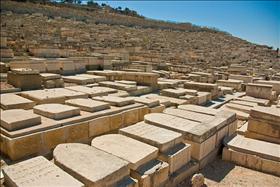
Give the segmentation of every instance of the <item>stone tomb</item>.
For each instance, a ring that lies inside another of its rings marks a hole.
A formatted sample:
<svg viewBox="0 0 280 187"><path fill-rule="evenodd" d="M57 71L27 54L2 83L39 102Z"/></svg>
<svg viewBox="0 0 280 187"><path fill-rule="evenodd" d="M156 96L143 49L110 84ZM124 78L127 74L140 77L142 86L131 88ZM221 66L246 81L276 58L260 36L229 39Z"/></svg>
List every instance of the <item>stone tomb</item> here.
<svg viewBox="0 0 280 187"><path fill-rule="evenodd" d="M111 104L109 105L118 106L119 106L119 107L131 104L135 103L134 102L134 100L129 98L125 98L114 96L101 96L99 97L93 97L94 100L103 101L109 103Z"/></svg>
<svg viewBox="0 0 280 187"><path fill-rule="evenodd" d="M146 105L151 108L155 107L160 105L160 104L159 100L154 99L150 99L142 97L129 97L131 98L137 103L145 104Z"/></svg>
<svg viewBox="0 0 280 187"><path fill-rule="evenodd" d="M236 136L231 138L226 141L226 147L224 147L222 156L224 160L233 162L239 165L247 167L256 170L280 176L280 156L279 152L280 148L280 145L259 140L251 139L252 138L247 138L241 135Z"/></svg>
<svg viewBox="0 0 280 187"><path fill-rule="evenodd" d="M35 102L25 98L17 95L15 94L1 94L0 97L1 108L5 110L10 109L31 109L35 104Z"/></svg>
<svg viewBox="0 0 280 187"><path fill-rule="evenodd" d="M161 90L161 95L171 97L180 98L178 97L183 96L187 94L187 91L186 90L182 88L177 88L179 89L165 89Z"/></svg>
<svg viewBox="0 0 280 187"><path fill-rule="evenodd" d="M6 185L15 187L46 186L52 186L57 187L61 186L74 187L84 187L84 185L73 177L45 158L40 156L34 158L3 168L3 172Z"/></svg>
<svg viewBox="0 0 280 187"><path fill-rule="evenodd" d="M128 162L113 155L85 144L70 143L72 144L61 144L57 146L54 150L53 154L54 158L54 162L65 171L69 173L74 177L83 183L87 186L95 186L99 187L106 186L114 186L121 181L129 177L129 173ZM135 183L137 181L131 180ZM138 186L136 184L132 185Z"/></svg>
<svg viewBox="0 0 280 187"><path fill-rule="evenodd" d="M155 100L159 100L160 104L166 106L164 107L168 107L172 105L170 101L166 98L162 97L158 97L156 96L160 96L156 94L146 94L148 95L143 95L139 97L142 98Z"/></svg>
<svg viewBox="0 0 280 187"><path fill-rule="evenodd" d="M268 99L255 98L255 97L248 96L244 96L242 97L238 97L234 99L240 101L253 102L251 103L256 103L261 106L268 106L270 102Z"/></svg>
<svg viewBox="0 0 280 187"><path fill-rule="evenodd" d="M149 144L158 148L160 152L159 159L164 161L169 164L169 172L170 174L174 172L190 161L190 157L191 151L190 144L186 144L182 143L183 139L181 134L176 132L155 126L148 124L144 122L140 122L136 124L119 130L119 133L135 139L145 143Z"/></svg>
<svg viewBox="0 0 280 187"><path fill-rule="evenodd" d="M272 86L270 85L258 84L248 83L246 86L246 95L248 96L264 99L273 100Z"/></svg>
<svg viewBox="0 0 280 187"><path fill-rule="evenodd" d="M94 80L95 84L96 83L103 81L106 81L106 77L105 76L101 76L86 74L78 74L77 76L89 78Z"/></svg>
<svg viewBox="0 0 280 187"><path fill-rule="evenodd" d="M148 110L150 111L147 113L159 113L163 112L163 111L165 108L165 106L161 104L160 105L160 101L156 99L151 99L143 97L131 97L129 98L133 98L133 99L136 103L140 103L145 105L149 107Z"/></svg>
<svg viewBox="0 0 280 187"><path fill-rule="evenodd" d="M25 68L22 68L18 69L14 69L7 74L7 82L17 88L20 88L21 90L25 90L40 89L41 87L41 77L39 73L39 71L37 71L30 69Z"/></svg>
<svg viewBox="0 0 280 187"><path fill-rule="evenodd" d="M259 106L252 109L250 115L248 122L248 126L245 135L247 137L253 138L280 144L280 109L275 107L263 107Z"/></svg>
<svg viewBox="0 0 280 187"><path fill-rule="evenodd" d="M9 131L2 127L1 128L0 140L1 144L0 149L2 154L7 156L12 160L17 160L34 155L45 155L50 154L56 145L67 142L68 143L78 142L87 143L92 140L92 138L102 134L111 133L109 132L116 131L122 127L137 123L143 119L144 115L148 113L148 107L138 103L131 104L121 107L109 107L111 108L91 113L92 112L81 111L80 115L59 120L55 120L47 117L41 116L42 122L37 125L13 131Z"/></svg>
<svg viewBox="0 0 280 187"><path fill-rule="evenodd" d="M73 91L81 92L87 94L91 97L102 96L107 96L109 94L116 93L117 91L116 89L105 87L98 86L90 88L85 86L70 86L72 87L67 87L65 88Z"/></svg>
<svg viewBox="0 0 280 187"><path fill-rule="evenodd" d="M94 78L92 78L80 76L74 75L76 76L63 76L63 78L64 82L73 83L81 85L83 85L95 83L95 82Z"/></svg>
<svg viewBox="0 0 280 187"><path fill-rule="evenodd" d="M79 107L81 110L89 112L95 112L103 110L108 109L110 108L110 104L104 102L92 100L93 99L78 98L77 99L73 99L67 100L64 102L68 105L75 106L75 107Z"/></svg>
<svg viewBox="0 0 280 187"><path fill-rule="evenodd" d="M41 118L40 116L35 114L31 111L29 111L21 109L11 109L13 110L9 110L3 111L1 113L1 126L9 131L12 131L25 128L28 127L40 124L41 122Z"/></svg>
<svg viewBox="0 0 280 187"><path fill-rule="evenodd" d="M123 84L132 85L137 86L137 82L133 81L123 80L119 80L121 81L115 81L115 82Z"/></svg>
<svg viewBox="0 0 280 187"><path fill-rule="evenodd" d="M189 102L183 99L180 99L171 97L163 96L155 94L149 94L141 96L142 97L143 97L151 99L156 99L161 101L159 102L167 107L171 105L176 106L186 104Z"/></svg>
<svg viewBox="0 0 280 187"><path fill-rule="evenodd" d="M38 105L33 108L34 112L35 113L52 119L59 120L72 117L75 116L80 115L80 109L77 107L70 106L61 104L41 104L43 105Z"/></svg>
<svg viewBox="0 0 280 187"><path fill-rule="evenodd" d="M99 82L99 85L112 88L121 90L128 91L128 92L137 90L137 87L134 85L125 84L111 81L102 81L104 82Z"/></svg>
<svg viewBox="0 0 280 187"><path fill-rule="evenodd" d="M108 135L105 135L97 137L92 140L91 145L96 148L123 159L129 162L129 167L131 170L131 176L139 181L140 186L159 186L164 184L168 179L169 166L166 162L162 162L154 159L156 159L158 155L158 148L149 145L123 135L117 134L112 134Z"/></svg>
<svg viewBox="0 0 280 187"><path fill-rule="evenodd" d="M242 87L242 85L243 81L231 79L227 80L217 80L218 87L219 86L223 86L232 88L236 90L237 91L241 91Z"/></svg>
<svg viewBox="0 0 280 187"><path fill-rule="evenodd" d="M218 85L216 84L205 83L193 82L185 82L184 84L184 88L190 89L194 89L199 91L210 92L211 94L211 98L213 99L218 97L219 92Z"/></svg>
<svg viewBox="0 0 280 187"><path fill-rule="evenodd" d="M20 95L36 102L36 104L57 103L64 103L66 99L81 98L88 98L88 94L76 91L70 90L63 88L54 88L56 89L52 89L38 90L21 92Z"/></svg>
<svg viewBox="0 0 280 187"><path fill-rule="evenodd" d="M221 113L214 114L215 116L197 113L185 111L178 111L181 109L174 109L167 112L173 114L149 114L145 116L145 122L154 125L176 131L183 134L184 142L192 145L192 157L200 161L204 158L217 147L219 147L223 138L224 137L229 134L236 130L236 125L235 114L230 112L221 111ZM233 129L234 130L228 130Z"/></svg>

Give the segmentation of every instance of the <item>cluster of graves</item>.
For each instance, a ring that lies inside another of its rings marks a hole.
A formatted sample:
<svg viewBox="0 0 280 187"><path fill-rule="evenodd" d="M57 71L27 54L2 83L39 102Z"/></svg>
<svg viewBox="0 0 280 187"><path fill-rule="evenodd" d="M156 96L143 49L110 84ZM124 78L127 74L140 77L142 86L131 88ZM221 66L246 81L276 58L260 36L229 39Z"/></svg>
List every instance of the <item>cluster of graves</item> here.
<svg viewBox="0 0 280 187"><path fill-rule="evenodd" d="M74 186L175 186L203 168L221 154L223 159L248 168L279 176L280 158L280 81L272 78L275 74L266 81L266 77L245 75L235 69L235 74L230 74L225 71L232 71L229 66L224 72L205 72L199 71L187 73L182 77L172 78L173 75L182 73L165 70L148 63L134 62L120 70L90 70L85 62L84 71L67 74L61 73L67 70L62 68L59 72L49 72L36 67L22 68L19 62L15 68L11 62L7 72L7 82L18 89L1 90L1 124L0 147L2 158L6 161L2 170L4 185L9 186L42 186L47 185ZM143 67L133 72L134 67ZM43 64L37 67L47 67Z"/></svg>
<svg viewBox="0 0 280 187"><path fill-rule="evenodd" d="M204 168L216 158L221 156L223 160L265 173L280 176L280 74L279 51L273 50L266 46L256 45L220 32L188 32L149 28L130 27L119 25L98 24L89 19L81 20L75 19L90 13L76 11L68 12L66 18L64 8L39 4L34 8L45 13L34 13L32 3L21 4L13 1L1 1L2 9L1 15L0 80L0 150L1 160L0 185L17 187L42 186L110 186L147 187L176 186ZM49 16L53 12L61 12L55 16Z"/></svg>

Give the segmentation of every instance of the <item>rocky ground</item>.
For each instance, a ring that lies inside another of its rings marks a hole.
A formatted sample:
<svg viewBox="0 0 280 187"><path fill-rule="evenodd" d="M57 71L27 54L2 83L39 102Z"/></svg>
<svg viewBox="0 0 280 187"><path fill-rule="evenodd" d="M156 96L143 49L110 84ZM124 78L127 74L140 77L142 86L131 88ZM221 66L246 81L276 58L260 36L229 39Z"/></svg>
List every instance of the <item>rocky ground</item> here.
<svg viewBox="0 0 280 187"><path fill-rule="evenodd" d="M220 158L218 158L203 169L201 172L205 177L206 181L206 185L210 187L213 186L221 186L225 187L238 186L252 186L259 187L257 186L266 187L275 187L280 185L280 178L275 176L256 171L239 166L229 162L224 161ZM180 184L180 187L192 186L191 185L190 179L185 179L187 180Z"/></svg>

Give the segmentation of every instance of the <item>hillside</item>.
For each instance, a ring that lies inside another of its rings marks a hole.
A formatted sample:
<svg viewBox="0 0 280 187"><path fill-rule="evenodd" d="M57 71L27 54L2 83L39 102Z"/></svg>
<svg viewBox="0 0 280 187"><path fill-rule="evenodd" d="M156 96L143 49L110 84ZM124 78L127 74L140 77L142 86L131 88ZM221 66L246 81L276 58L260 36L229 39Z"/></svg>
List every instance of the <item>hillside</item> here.
<svg viewBox="0 0 280 187"><path fill-rule="evenodd" d="M11 1L1 1L1 36L7 36L7 47L13 50L15 56L25 56L30 55L31 48L55 48L68 50L70 56L90 56L94 53L114 49L123 49L129 51L131 57L136 56L141 56L145 61L176 63L194 63L212 66L217 66L228 65L234 63L248 63L253 66L263 63L268 67L280 68L278 55L276 51L267 46L253 44L224 32L192 25L191 23L182 24L178 24L144 18L113 13L105 9L94 9L65 5L23 3ZM140 60L136 58L132 60Z"/></svg>

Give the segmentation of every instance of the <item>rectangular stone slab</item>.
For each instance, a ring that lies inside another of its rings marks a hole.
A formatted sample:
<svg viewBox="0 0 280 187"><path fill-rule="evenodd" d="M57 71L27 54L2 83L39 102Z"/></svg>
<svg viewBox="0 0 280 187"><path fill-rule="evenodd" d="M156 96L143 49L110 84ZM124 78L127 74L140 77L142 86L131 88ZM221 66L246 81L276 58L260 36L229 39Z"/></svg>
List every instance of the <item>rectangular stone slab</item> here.
<svg viewBox="0 0 280 187"><path fill-rule="evenodd" d="M121 80L119 81L115 81L115 82L123 84L132 85L136 86L137 84L137 82L133 81Z"/></svg>
<svg viewBox="0 0 280 187"><path fill-rule="evenodd" d="M66 89L67 89L80 92L85 93L91 96L91 97L100 96L105 96L112 93L116 93L117 91L117 90L112 88L102 87L98 86L90 88L85 86L72 86L70 87L66 87Z"/></svg>
<svg viewBox="0 0 280 187"><path fill-rule="evenodd" d="M66 100L65 103L66 104L73 106L78 107L82 110L90 112L95 112L103 110L108 109L110 108L110 104L105 102L97 101L90 99L79 98L77 99Z"/></svg>
<svg viewBox="0 0 280 187"><path fill-rule="evenodd" d="M233 112L221 110L219 109L214 109L201 106L193 105L181 105L177 107L179 108L178 109L190 111L197 113L211 115L216 117L217 118L222 118L227 119L226 122L228 124L232 122L236 119L236 115Z"/></svg>
<svg viewBox="0 0 280 187"><path fill-rule="evenodd" d="M76 75L82 77L90 78L94 80L94 82L97 82L106 81L106 77L105 76L101 76L86 74L78 74L80 75Z"/></svg>
<svg viewBox="0 0 280 187"><path fill-rule="evenodd" d="M183 89L164 89L162 90L161 91L161 95L166 96L178 98L181 96L185 95L185 94L188 92Z"/></svg>
<svg viewBox="0 0 280 187"><path fill-rule="evenodd" d="M61 77L61 75L60 74L46 73L40 73L40 75L42 78L42 79L46 81L47 80L60 79Z"/></svg>
<svg viewBox="0 0 280 187"><path fill-rule="evenodd" d="M105 152L99 149L97 149L88 145L75 143L69 143L67 144L61 144L56 147L53 152L55 164L62 168L65 171L69 173L77 179L84 183L86 187L87 186L112 186L116 184L123 179L129 176L128 162L113 155Z"/></svg>
<svg viewBox="0 0 280 187"><path fill-rule="evenodd" d="M134 102L134 100L129 98L125 98L114 96L103 96L99 97L93 97L94 100L103 101L109 103L114 106L123 106L131 104L135 103Z"/></svg>
<svg viewBox="0 0 280 187"><path fill-rule="evenodd" d="M171 105L171 103L168 99L164 98L156 98L152 96L150 95L152 94L150 94L146 95L140 96L140 98L144 98L149 99L158 100L160 103L161 104L165 106L166 107L172 106Z"/></svg>
<svg viewBox="0 0 280 187"><path fill-rule="evenodd" d="M6 109L4 110L11 109L31 109L35 104L35 102L25 98L17 95L15 94L1 94L0 97L1 108Z"/></svg>
<svg viewBox="0 0 280 187"><path fill-rule="evenodd" d="M51 103L65 103L63 102L67 99L78 98L88 98L88 94L76 91L70 90L63 88L57 88L53 89L37 90L22 92L21 91L20 95L26 98L30 99L34 101L38 104Z"/></svg>
<svg viewBox="0 0 280 187"><path fill-rule="evenodd" d="M261 135L270 137L274 138L279 139L278 143L279 141L280 143L280 128L279 123L271 123L267 121L262 120L258 118L255 118L249 117L248 124L248 128L245 130L252 132L257 133Z"/></svg>
<svg viewBox="0 0 280 187"><path fill-rule="evenodd" d="M217 114L218 112L218 110L216 109L209 108L196 105L192 105L191 104L187 105L182 105L178 106L178 109L181 109L195 112L204 114L213 115L213 116Z"/></svg>
<svg viewBox="0 0 280 187"><path fill-rule="evenodd" d="M154 99L150 99L142 97L130 97L137 103L139 103L144 104L151 108L154 107L159 106L160 104L159 100Z"/></svg>
<svg viewBox="0 0 280 187"><path fill-rule="evenodd" d="M254 98L256 97L246 96L242 96L244 97L239 97L234 100L237 100L250 102L257 103L257 104L262 106L266 106L268 105L270 101L268 99Z"/></svg>
<svg viewBox="0 0 280 187"><path fill-rule="evenodd" d="M140 122L136 124L119 130L119 133L135 139L145 143L149 144L158 148L161 152L165 151L170 148L183 141L182 134L169 130L152 125L148 124L144 122Z"/></svg>
<svg viewBox="0 0 280 187"><path fill-rule="evenodd" d="M164 110L164 113L176 116L187 119L198 122L203 122L207 121L214 120L215 117L210 115L198 113L190 111L183 110L179 109L168 108Z"/></svg>
<svg viewBox="0 0 280 187"><path fill-rule="evenodd" d="M216 132L217 128L217 123L218 125L221 123L220 121L216 122L214 121L210 124L197 122L171 115L162 113L151 113L153 114L149 114L145 115L145 122L154 125L171 130L178 132L183 134L184 138L187 139L197 142L202 142L210 136L214 134ZM214 123L215 125L211 124ZM219 119L221 118L216 118Z"/></svg>
<svg viewBox="0 0 280 187"><path fill-rule="evenodd" d="M129 162L129 168L133 170L135 170L140 166L156 158L158 154L158 148L149 145L133 139L119 134L111 134L107 135L103 135L93 139L91 143L91 146L116 156L125 160Z"/></svg>
<svg viewBox="0 0 280 187"><path fill-rule="evenodd" d="M171 97L163 96L155 94L149 94L142 96L148 98L153 99L157 99L161 101L161 100L165 101L169 101L172 105L180 105L187 104L187 101L183 99L180 99ZM164 104L163 102L160 103Z"/></svg>
<svg viewBox="0 0 280 187"><path fill-rule="evenodd" d="M263 158L280 162L280 145L259 140L252 139L248 138L243 137L245 136L238 135L236 136L227 142L227 147L229 147L231 149L245 153L252 154L254 154Z"/></svg>
<svg viewBox="0 0 280 187"><path fill-rule="evenodd" d="M231 100L233 101L230 101L230 103L242 105L252 107L258 106L258 104L256 103L244 101L235 100Z"/></svg>
<svg viewBox="0 0 280 187"><path fill-rule="evenodd" d="M84 185L80 182L48 160L41 156L39 156L4 168L3 167L3 172L5 180L6 185L11 186L19 187L42 186L53 186L60 187L58 186L79 187L84 187Z"/></svg>
<svg viewBox="0 0 280 187"><path fill-rule="evenodd" d="M43 105L38 105L34 107L34 113L39 114L43 116L57 120L59 120L72 117L75 116L80 115L80 109L76 107L60 104L41 104Z"/></svg>
<svg viewBox="0 0 280 187"><path fill-rule="evenodd" d="M85 77L79 76L64 76L62 77L64 81L65 82L74 83L83 85L88 84L95 83L95 80L92 78Z"/></svg>
<svg viewBox="0 0 280 187"><path fill-rule="evenodd" d="M121 83L109 81L102 81L104 82L99 82L99 85L112 88L126 91L133 91L137 90L137 87L134 85L123 84Z"/></svg>
<svg viewBox="0 0 280 187"><path fill-rule="evenodd" d="M280 125L280 110L279 108L269 107L265 107L257 106L259 107L252 108L251 111L250 116L257 118L266 120L274 122L278 122L279 127Z"/></svg>
<svg viewBox="0 0 280 187"><path fill-rule="evenodd" d="M29 111L21 109L14 109L10 110L2 111L0 115L1 115L1 126L6 129L10 131L19 130L17 129L22 129L40 124L41 122L41 118L39 115L35 114L31 111Z"/></svg>
<svg viewBox="0 0 280 187"><path fill-rule="evenodd" d="M226 104L226 107L231 109L241 111L249 114L251 110L253 107L249 106L239 105L241 104L235 104L230 102Z"/></svg>

